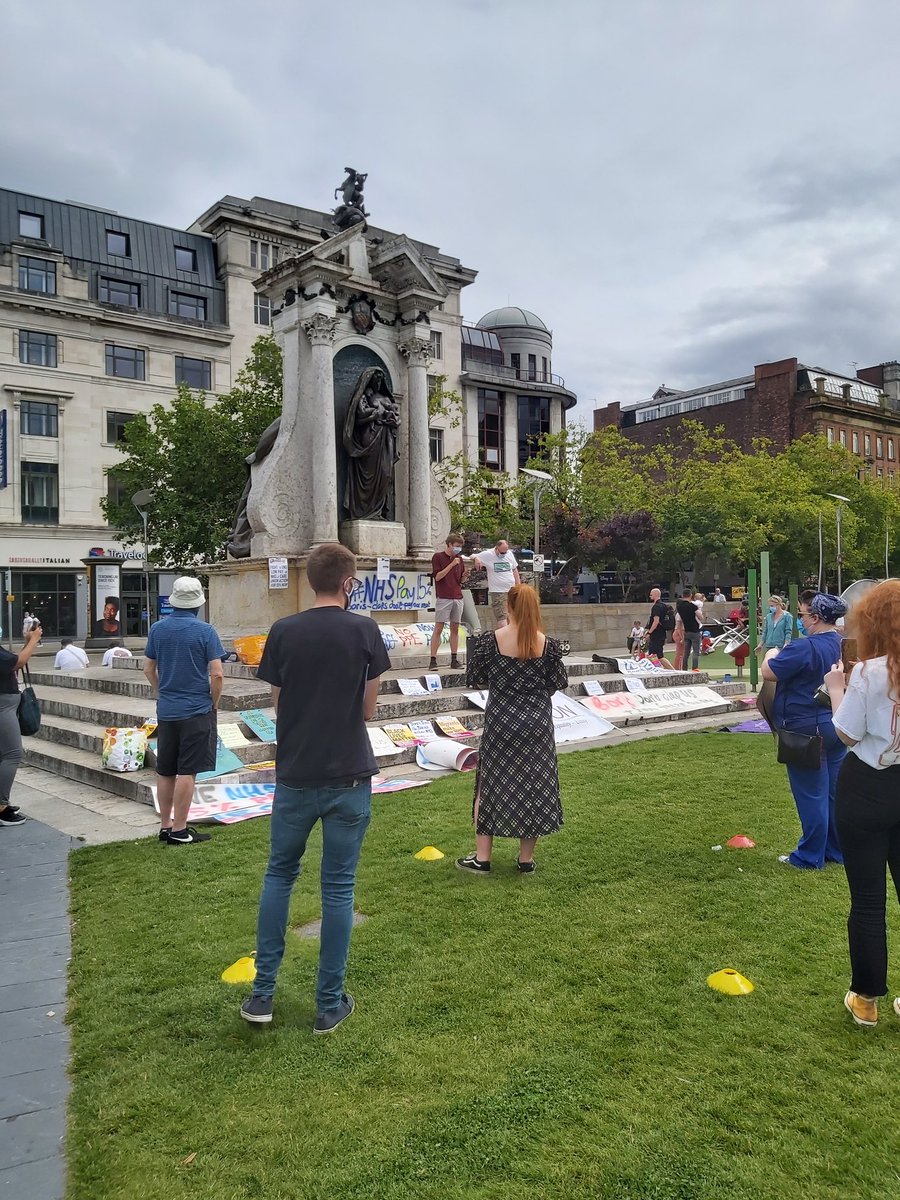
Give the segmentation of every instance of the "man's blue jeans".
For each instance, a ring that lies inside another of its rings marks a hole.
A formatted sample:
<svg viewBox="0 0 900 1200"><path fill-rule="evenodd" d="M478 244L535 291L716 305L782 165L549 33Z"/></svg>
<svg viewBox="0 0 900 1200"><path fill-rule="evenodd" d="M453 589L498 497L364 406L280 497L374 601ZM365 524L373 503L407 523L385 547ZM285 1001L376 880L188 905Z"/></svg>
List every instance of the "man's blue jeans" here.
<svg viewBox="0 0 900 1200"><path fill-rule="evenodd" d="M362 777L352 785L295 789L277 783L273 802L270 857L264 878L258 918L255 995L273 996L277 973L283 958L291 892L298 876L310 832L318 820L322 821L323 843L321 870L322 917L316 1003L319 1014L337 1008L341 1001L352 927L355 876L362 844L371 817L371 779Z"/></svg>

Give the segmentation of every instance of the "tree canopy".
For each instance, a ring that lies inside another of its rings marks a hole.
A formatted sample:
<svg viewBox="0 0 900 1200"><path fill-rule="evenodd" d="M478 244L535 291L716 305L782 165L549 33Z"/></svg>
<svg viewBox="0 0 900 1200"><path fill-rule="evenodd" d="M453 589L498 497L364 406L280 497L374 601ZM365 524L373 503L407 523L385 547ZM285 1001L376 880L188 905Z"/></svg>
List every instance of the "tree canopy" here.
<svg viewBox="0 0 900 1200"><path fill-rule="evenodd" d="M868 576L883 577L886 527L900 535L900 494L887 480L871 478L853 453L808 434L781 452L761 439L746 453L736 443L696 422L684 422L669 441L647 449L611 427L590 433L579 425L542 439L540 451L530 464L555 476L543 500L543 541L547 552L577 558L582 565L633 575L636 583L742 572L759 561L760 551L769 550L773 583L800 582L817 575L819 523L821 517L825 579L829 586L836 587L836 506L828 492L849 498L843 510L843 581Z"/></svg>

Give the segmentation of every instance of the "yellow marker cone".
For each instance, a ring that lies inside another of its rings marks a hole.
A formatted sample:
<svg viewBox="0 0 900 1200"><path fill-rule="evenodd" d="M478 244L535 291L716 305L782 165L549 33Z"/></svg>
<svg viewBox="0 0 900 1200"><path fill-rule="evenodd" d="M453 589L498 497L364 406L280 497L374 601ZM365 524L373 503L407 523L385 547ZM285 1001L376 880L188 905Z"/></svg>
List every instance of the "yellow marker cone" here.
<svg viewBox="0 0 900 1200"><path fill-rule="evenodd" d="M724 994L734 996L747 994L755 990L752 982L734 969L722 969L708 976L707 983L710 987Z"/></svg>
<svg viewBox="0 0 900 1200"><path fill-rule="evenodd" d="M444 854L434 846L427 846L413 855L416 859L424 861L435 861L445 858Z"/></svg>
<svg viewBox="0 0 900 1200"><path fill-rule="evenodd" d="M240 958L234 963L223 971L221 975L221 980L227 983L236 984L253 982L257 974L253 955Z"/></svg>

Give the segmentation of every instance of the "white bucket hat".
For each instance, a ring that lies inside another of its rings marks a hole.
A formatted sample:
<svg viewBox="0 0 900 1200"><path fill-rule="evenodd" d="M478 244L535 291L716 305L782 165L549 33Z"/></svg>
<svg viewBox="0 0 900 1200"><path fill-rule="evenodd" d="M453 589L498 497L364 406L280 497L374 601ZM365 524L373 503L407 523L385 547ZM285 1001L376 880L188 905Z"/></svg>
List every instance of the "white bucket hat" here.
<svg viewBox="0 0 900 1200"><path fill-rule="evenodd" d="M173 608L182 609L195 609L201 607L206 602L201 582L193 577L182 577L176 579L169 596L169 603Z"/></svg>

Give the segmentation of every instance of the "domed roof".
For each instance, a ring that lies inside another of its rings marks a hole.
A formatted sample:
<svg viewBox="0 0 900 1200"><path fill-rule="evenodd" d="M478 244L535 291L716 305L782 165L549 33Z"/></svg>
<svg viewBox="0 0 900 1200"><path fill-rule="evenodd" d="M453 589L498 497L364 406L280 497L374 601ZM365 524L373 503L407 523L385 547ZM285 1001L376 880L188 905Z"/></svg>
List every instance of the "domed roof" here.
<svg viewBox="0 0 900 1200"><path fill-rule="evenodd" d="M542 320L532 312L519 307L507 306L490 311L478 321L477 325L483 328L497 328L529 326L549 333L550 331Z"/></svg>

